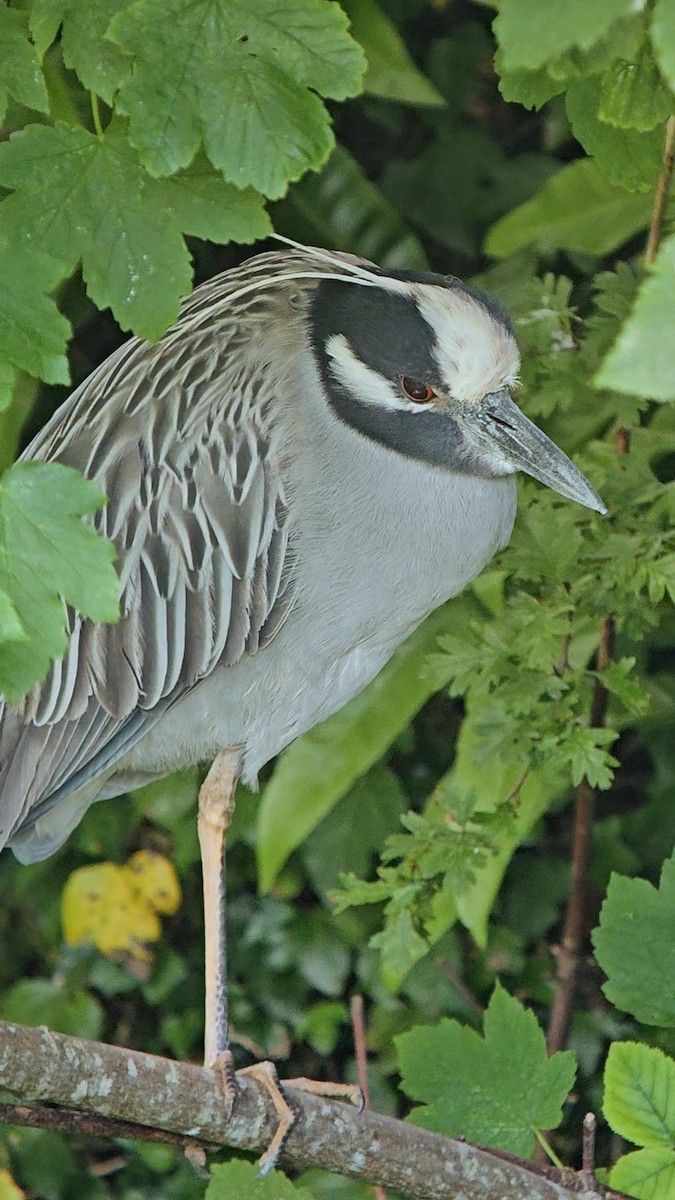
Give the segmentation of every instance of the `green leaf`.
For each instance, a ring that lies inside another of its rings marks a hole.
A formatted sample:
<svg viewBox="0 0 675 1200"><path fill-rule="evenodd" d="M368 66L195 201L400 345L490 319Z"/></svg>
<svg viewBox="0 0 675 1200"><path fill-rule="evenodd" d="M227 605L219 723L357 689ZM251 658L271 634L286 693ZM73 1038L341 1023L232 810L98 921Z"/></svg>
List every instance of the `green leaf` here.
<svg viewBox="0 0 675 1200"><path fill-rule="evenodd" d="M585 776L592 788L606 789L611 786L613 775L612 768L619 766L618 761L609 754L603 747L612 745L618 737L617 732L612 729L589 727L578 727L571 730L564 747L565 757L569 759L572 773L572 781L575 788Z"/></svg>
<svg viewBox="0 0 675 1200"><path fill-rule="evenodd" d="M480 706L476 705L476 712L470 704L460 732L452 775L454 783L463 791L474 791L481 799L481 808L492 811L508 797L521 781L513 821L499 837L495 853L489 856L483 864L476 867L474 883L456 898L458 917L481 947L485 947L488 935L488 920L505 872L517 848L525 840L537 821L566 786L563 780L532 770L523 780L522 763L501 758L479 759L480 737Z"/></svg>
<svg viewBox="0 0 675 1200"><path fill-rule="evenodd" d="M242 0L198 0L188 5L181 0L139 0L113 19L109 35L134 61L134 72L121 88L116 107L131 118L130 136L145 166L155 175L169 174L189 165L203 139L206 153L225 179L241 187L250 184L271 198L282 196L288 183L325 161L334 143L327 113L317 94L340 100L359 92L364 65L363 53L347 32L347 17L338 5L324 0L292 0L280 7L276 0L260 0L253 6Z"/></svg>
<svg viewBox="0 0 675 1200"><path fill-rule="evenodd" d="M104 36L114 15L128 6L129 0L35 0L29 15L29 26L38 51L41 57L57 36L58 30L62 26L61 45L64 62L77 73L84 86L101 96L108 104L112 105L114 94L123 78L130 72L130 60Z"/></svg>
<svg viewBox="0 0 675 1200"><path fill-rule="evenodd" d="M529 153L508 157L493 138L475 128L443 126L435 138L418 157L392 161L384 175L384 190L392 202L415 226L423 228L444 245L470 254L476 252L486 224L531 196L549 177L554 166L550 157ZM448 209L448 195L453 196L452 211ZM461 173L457 168L458 163L462 164Z"/></svg>
<svg viewBox="0 0 675 1200"><path fill-rule="evenodd" d="M382 956L382 979L388 989L393 992L397 990L414 965L424 957L428 950L427 942L417 933L413 925L411 914L408 910L403 910L388 920L383 930L373 936L370 941L371 946L379 950Z"/></svg>
<svg viewBox="0 0 675 1200"><path fill-rule="evenodd" d="M0 415L10 406L12 401L16 379L16 373L14 368L7 361L0 359Z"/></svg>
<svg viewBox="0 0 675 1200"><path fill-rule="evenodd" d="M94 136L82 128L30 126L0 147L0 183L17 190L2 206L7 225L21 238L34 238L70 272L80 258L88 292L99 308L110 307L121 326L149 339L159 337L178 314L180 298L191 286L190 259L181 232L220 241L250 241L271 229L259 195L227 185L204 160L197 160L188 170L168 180L155 180L148 176L126 139L122 122L114 122L103 137Z"/></svg>
<svg viewBox="0 0 675 1200"><path fill-rule="evenodd" d="M544 67L534 70L509 70L505 67L503 52L499 50L495 58L495 68L499 77L499 90L505 101L518 103L529 109L538 110L549 100L564 90L564 81L552 78Z"/></svg>
<svg viewBox="0 0 675 1200"><path fill-rule="evenodd" d="M508 69L537 68L556 58L572 47L589 48L602 37L619 18L630 15L633 8L632 0L569 0L564 4L553 5L543 4L538 0L502 0L493 28L504 57L504 64Z"/></svg>
<svg viewBox="0 0 675 1200"><path fill-rule="evenodd" d="M320 172L309 174L290 188L286 198L274 206L273 214L274 226L278 232L299 240L359 254L387 268L429 271L429 263L421 242L408 228L397 210L367 177L354 158L342 146L337 146Z"/></svg>
<svg viewBox="0 0 675 1200"><path fill-rule="evenodd" d="M621 1157L612 1167L608 1181L609 1185L639 1200L670 1200L675 1193L675 1151L664 1148L650 1148L636 1151Z"/></svg>
<svg viewBox="0 0 675 1200"><path fill-rule="evenodd" d="M561 1052L547 1058L544 1036L533 1014L497 984L484 1017L484 1037L453 1020L443 1019L438 1025L418 1027L395 1039L402 1076L403 1090L425 1106L412 1111L410 1121L454 1138L458 1136L523 1157L530 1157L535 1145L535 1129L556 1129L562 1118L562 1106L575 1080L575 1061L572 1052Z"/></svg>
<svg viewBox="0 0 675 1200"><path fill-rule="evenodd" d="M447 681L447 676L432 679L420 670L425 656L434 649L438 637L452 620L468 620L477 607L471 597L463 596L436 610L418 630L401 646L372 683L343 709L293 743L281 757L263 794L258 814L257 856L261 890L268 891L288 857L361 775L375 763L430 695Z"/></svg>
<svg viewBox="0 0 675 1200"><path fill-rule="evenodd" d="M445 101L430 81L414 64L403 41L396 28L374 0L342 0L342 6L350 17L352 35L364 50L368 64L363 86L366 92L395 102L429 106L443 106Z"/></svg>
<svg viewBox="0 0 675 1200"><path fill-rule="evenodd" d="M66 1190L72 1188L77 1178L77 1168L74 1154L61 1135L48 1130L23 1129L13 1138L12 1158L18 1167L22 1184L42 1200L63 1200ZM15 1193L6 1198L0 1189L1 1200L24 1200L25 1192ZM84 1177L80 1175L77 1183L81 1182Z"/></svg>
<svg viewBox="0 0 675 1200"><path fill-rule="evenodd" d="M599 170L610 182L634 191L648 191L656 185L662 166L663 134L661 128L645 133L632 128L622 128L606 124L598 115L601 93L601 81L599 76L588 76L571 83L567 90L566 105L574 134L589 155L594 157Z"/></svg>
<svg viewBox="0 0 675 1200"><path fill-rule="evenodd" d="M675 8L670 0L656 0L653 11L651 34L654 50L661 69L671 89L675 92Z"/></svg>
<svg viewBox="0 0 675 1200"><path fill-rule="evenodd" d="M644 1024L675 1028L675 940L672 935L675 924L675 856L664 863L659 890L655 889L647 880L626 878L613 873L601 912L599 925L592 936L598 962L609 978L602 988L609 1000L619 1009L630 1013Z"/></svg>
<svg viewBox="0 0 675 1200"><path fill-rule="evenodd" d="M350 792L333 807L308 837L302 849L303 862L318 893L325 895L339 884L340 873L351 871L358 875L367 874L373 855L380 851L387 836L396 829L405 806L403 792L397 777L383 766L377 766L356 782Z"/></svg>
<svg viewBox="0 0 675 1200"><path fill-rule="evenodd" d="M70 467L32 462L15 464L0 481L0 589L7 594L18 613L29 640L0 645L0 689L9 700L17 700L47 673L49 662L62 654L67 644L65 602L83 614L101 622L117 620L119 584L113 565L115 554L112 544L98 535L80 518L97 510L104 499L97 489Z"/></svg>
<svg viewBox="0 0 675 1200"><path fill-rule="evenodd" d="M101 1007L95 998L82 989L70 987L64 983L45 979L23 979L6 992L0 1005L0 1011L4 1020L16 1022L30 1026L47 1025L52 1031L93 1039L100 1037L103 1024L103 1015Z"/></svg>
<svg viewBox="0 0 675 1200"><path fill-rule="evenodd" d="M579 159L562 168L535 197L520 206L492 226L485 242L486 252L503 258L534 242L545 252L564 249L599 255L610 253L648 225L652 205L648 198L632 194L609 183L598 170L591 159Z"/></svg>
<svg viewBox="0 0 675 1200"><path fill-rule="evenodd" d="M675 345L671 333L675 319L675 237L671 236L663 243L649 276L641 286L632 314L622 329L616 342L602 364L595 380L597 386L663 401L675 398Z"/></svg>
<svg viewBox="0 0 675 1200"><path fill-rule="evenodd" d="M16 641L26 641L28 637L22 625L15 607L9 595L4 591L0 591L0 643Z"/></svg>
<svg viewBox="0 0 675 1200"><path fill-rule="evenodd" d="M269 1175L261 1178L257 1165L247 1162L234 1160L229 1162L211 1166L211 1177L205 1193L205 1200L313 1200L311 1195L305 1188L298 1188L285 1177L279 1170L275 1170Z"/></svg>
<svg viewBox="0 0 675 1200"><path fill-rule="evenodd" d="M36 52L27 35L27 22L25 13L2 5L0 9L0 121L4 120L9 97L33 109L43 112L48 112L48 95Z"/></svg>
<svg viewBox="0 0 675 1200"><path fill-rule="evenodd" d="M612 661L608 667L596 674L607 690L618 698L629 713L638 716L645 716L649 710L649 698L632 674L636 660L632 657Z"/></svg>
<svg viewBox="0 0 675 1200"><path fill-rule="evenodd" d="M605 1068L603 1112L612 1130L632 1142L645 1147L675 1149L675 1061L656 1048L633 1042L616 1042L610 1046Z"/></svg>
<svg viewBox="0 0 675 1200"><path fill-rule="evenodd" d="M600 120L621 128L648 131L658 125L662 126L675 107L675 98L664 83L654 59L652 48L646 37L642 41L635 60L617 59L605 72L602 79L599 112ZM656 133L663 145L664 135L662 128Z"/></svg>
<svg viewBox="0 0 675 1200"><path fill-rule="evenodd" d="M58 263L32 246L19 244L4 217L7 211L5 202L0 208L0 354L6 362L34 377L53 383L68 383L70 378L65 350L70 333L69 323L59 312L53 300L47 295L64 274ZM3 365L4 395L9 381L8 366Z"/></svg>

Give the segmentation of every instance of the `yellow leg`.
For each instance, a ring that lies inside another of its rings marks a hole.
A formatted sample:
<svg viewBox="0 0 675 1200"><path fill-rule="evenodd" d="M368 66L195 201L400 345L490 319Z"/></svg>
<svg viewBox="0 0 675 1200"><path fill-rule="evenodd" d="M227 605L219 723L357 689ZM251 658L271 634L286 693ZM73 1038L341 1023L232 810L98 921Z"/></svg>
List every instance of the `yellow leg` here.
<svg viewBox="0 0 675 1200"><path fill-rule="evenodd" d="M225 906L225 858L226 836L234 809L236 784L241 768L240 754L234 750L226 750L217 755L200 790L199 799L198 831L202 863L205 923L205 975L206 991L205 1014L205 1066L212 1067L229 1048L228 1026Z"/></svg>
<svg viewBox="0 0 675 1200"><path fill-rule="evenodd" d="M218 753L200 791L199 800L198 831L202 863L205 919L205 973L206 991L204 1064L217 1070L222 1080L227 1118L232 1111L237 1087L228 1033L226 941L225 910L225 852L227 831L234 811L236 783L241 769L241 757L235 749ZM265 1175L274 1167L297 1116L280 1086L275 1067L271 1062L259 1062L236 1073L256 1079L268 1092L278 1117L278 1125L272 1141L260 1160L260 1174ZM291 1087L317 1095L350 1100L362 1109L363 1097L358 1086L327 1083L299 1078L285 1081Z"/></svg>

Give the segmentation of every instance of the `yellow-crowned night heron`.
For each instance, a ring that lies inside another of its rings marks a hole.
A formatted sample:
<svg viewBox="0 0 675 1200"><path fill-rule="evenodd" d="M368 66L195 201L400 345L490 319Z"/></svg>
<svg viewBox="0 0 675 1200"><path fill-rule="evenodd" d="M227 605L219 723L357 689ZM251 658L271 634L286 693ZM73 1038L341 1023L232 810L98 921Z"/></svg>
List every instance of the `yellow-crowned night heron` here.
<svg viewBox="0 0 675 1200"><path fill-rule="evenodd" d="M237 779L253 783L261 767L295 738L338 709L374 677L398 645L432 609L461 590L509 539L516 508L515 471L523 470L567 497L603 512L602 501L563 453L521 413L509 396L519 370L518 352L508 317L492 299L446 277L384 270L345 255L299 247L257 257L197 289L185 303L179 321L156 346L132 338L77 389L28 448L23 458L67 463L97 483L108 499L94 522L117 546L123 613L117 625L98 625L69 612L69 650L21 705L0 707L0 837L24 863L41 859L59 847L92 802L112 797L192 763L213 761L199 798L199 833L203 866L206 939L206 1063L229 1063L226 1009L223 854ZM264 1164L270 1165L289 1120L284 1121Z"/></svg>

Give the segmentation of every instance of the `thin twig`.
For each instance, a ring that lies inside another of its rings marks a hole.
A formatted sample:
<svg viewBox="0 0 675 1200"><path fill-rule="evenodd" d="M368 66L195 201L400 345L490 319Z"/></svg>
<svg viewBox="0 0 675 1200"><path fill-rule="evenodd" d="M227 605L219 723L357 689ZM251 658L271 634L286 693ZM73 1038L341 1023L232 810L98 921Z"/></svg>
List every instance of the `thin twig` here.
<svg viewBox="0 0 675 1200"><path fill-rule="evenodd" d="M583 1122L582 1145L582 1174L590 1188L593 1184L594 1180L595 1158L596 1118L594 1113L588 1112L584 1118Z"/></svg>
<svg viewBox="0 0 675 1200"><path fill-rule="evenodd" d="M370 1096L368 1076L365 1031L364 1008L363 997L359 994L355 994L351 997L350 1008L359 1086L363 1095L365 1111L372 1111ZM386 1192L382 1187L376 1186L374 1190L375 1200L387 1200Z"/></svg>
<svg viewBox="0 0 675 1200"><path fill-rule="evenodd" d="M572 871L570 891L564 922L561 944L557 951L557 985L549 1023L547 1046L551 1055L565 1045L574 996L580 956L587 936L587 890L595 790L585 776L576 789L572 847ZM602 621L596 664L597 669L600 673L609 666L612 659L615 629L614 617L610 614ZM600 728L604 724L609 694L599 678L595 679L590 718L591 728Z"/></svg>
<svg viewBox="0 0 675 1200"><path fill-rule="evenodd" d="M663 168L658 182L644 259L646 265L652 265L657 255L662 235L663 222L665 211L675 159L675 117L671 116L667 119L663 161Z"/></svg>

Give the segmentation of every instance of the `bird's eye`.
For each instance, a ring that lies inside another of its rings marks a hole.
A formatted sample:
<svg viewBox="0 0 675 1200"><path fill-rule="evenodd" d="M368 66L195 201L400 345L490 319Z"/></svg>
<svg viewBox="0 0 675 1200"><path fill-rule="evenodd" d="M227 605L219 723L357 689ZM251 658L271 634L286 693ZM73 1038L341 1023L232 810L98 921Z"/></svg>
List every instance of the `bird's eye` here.
<svg viewBox="0 0 675 1200"><path fill-rule="evenodd" d="M425 403L430 401L435 398L436 394L433 388L429 385L411 378L402 376L400 380L402 388L406 397L415 403Z"/></svg>

